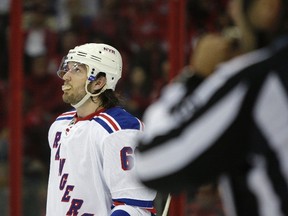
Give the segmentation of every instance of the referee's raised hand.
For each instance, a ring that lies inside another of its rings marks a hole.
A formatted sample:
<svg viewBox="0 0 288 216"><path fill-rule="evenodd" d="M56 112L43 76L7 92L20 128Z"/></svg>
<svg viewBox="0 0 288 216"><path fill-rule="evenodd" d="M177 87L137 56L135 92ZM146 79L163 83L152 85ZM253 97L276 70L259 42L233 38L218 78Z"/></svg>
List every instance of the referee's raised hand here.
<svg viewBox="0 0 288 216"><path fill-rule="evenodd" d="M194 71L200 75L206 77L210 75L217 67L221 63L233 57L237 54L237 50L234 49L234 42L232 39L225 36L221 34L211 34L213 33L202 36L195 45L194 51L191 57L191 64Z"/></svg>

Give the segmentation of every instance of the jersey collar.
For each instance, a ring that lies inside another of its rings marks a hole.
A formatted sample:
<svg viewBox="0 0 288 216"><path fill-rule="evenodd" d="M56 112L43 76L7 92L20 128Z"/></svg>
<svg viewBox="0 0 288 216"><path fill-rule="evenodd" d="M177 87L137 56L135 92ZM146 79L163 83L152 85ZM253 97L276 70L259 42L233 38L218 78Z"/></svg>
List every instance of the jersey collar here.
<svg viewBox="0 0 288 216"><path fill-rule="evenodd" d="M78 117L77 114L77 112L74 117L75 121L76 124L79 120L80 121L91 120L93 117L98 115L102 112L105 111L105 108L103 108L99 110L88 115L89 116L82 117Z"/></svg>

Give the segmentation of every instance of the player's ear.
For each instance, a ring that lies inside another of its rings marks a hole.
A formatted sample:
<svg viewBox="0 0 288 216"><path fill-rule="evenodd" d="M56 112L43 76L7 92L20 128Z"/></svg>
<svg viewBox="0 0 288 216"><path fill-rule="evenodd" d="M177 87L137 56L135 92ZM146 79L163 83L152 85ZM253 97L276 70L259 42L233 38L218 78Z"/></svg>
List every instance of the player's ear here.
<svg viewBox="0 0 288 216"><path fill-rule="evenodd" d="M250 21L255 28L266 31L269 30L273 31L277 26L278 20L280 16L280 13L282 0L253 0L253 3L251 3L251 7L248 10L248 16L250 20Z"/></svg>
<svg viewBox="0 0 288 216"><path fill-rule="evenodd" d="M105 85L107 81L106 76L102 76L102 75L98 77L97 78L94 82L93 80L92 87L93 92L94 92L103 88Z"/></svg>

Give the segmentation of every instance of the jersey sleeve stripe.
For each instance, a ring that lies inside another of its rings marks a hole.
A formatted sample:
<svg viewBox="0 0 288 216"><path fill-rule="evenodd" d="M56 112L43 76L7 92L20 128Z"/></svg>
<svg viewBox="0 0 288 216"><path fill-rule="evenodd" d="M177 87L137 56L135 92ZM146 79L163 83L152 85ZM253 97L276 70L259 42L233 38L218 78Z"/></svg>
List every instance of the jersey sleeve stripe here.
<svg viewBox="0 0 288 216"><path fill-rule="evenodd" d="M108 124L112 126L112 128L116 131L120 130L121 128L117 122L110 116L104 113L100 113L99 116L99 118L103 118L107 123L108 121Z"/></svg>
<svg viewBox="0 0 288 216"><path fill-rule="evenodd" d="M153 204L153 201L136 200L134 199L123 198L119 199L113 199L113 203L112 208L119 205L126 205L135 206L146 209L148 211L154 214L156 214L156 210Z"/></svg>
<svg viewBox="0 0 288 216"><path fill-rule="evenodd" d="M139 119L132 116L128 113L122 109L118 108L113 108L109 109L105 112L98 113L98 114L94 116L93 120L97 122L103 127L110 133L117 132L115 131L130 129L135 130L139 130L143 131L144 124Z"/></svg>
<svg viewBox="0 0 288 216"><path fill-rule="evenodd" d="M105 128L108 133L113 133L113 130L103 119L99 118L93 118L93 120L94 120L98 123L104 128Z"/></svg>

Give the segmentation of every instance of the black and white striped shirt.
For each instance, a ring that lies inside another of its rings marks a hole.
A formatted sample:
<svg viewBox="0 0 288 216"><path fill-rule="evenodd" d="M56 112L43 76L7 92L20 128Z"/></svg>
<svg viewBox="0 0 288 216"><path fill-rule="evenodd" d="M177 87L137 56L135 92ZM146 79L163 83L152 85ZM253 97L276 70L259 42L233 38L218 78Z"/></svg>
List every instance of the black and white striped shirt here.
<svg viewBox="0 0 288 216"><path fill-rule="evenodd" d="M288 37L278 40L270 46L233 59L219 67L217 71L195 89L191 88L192 77L184 83L176 83L166 87L158 101L151 105L144 114L145 132L138 146L137 157L137 173L141 181L148 186L160 191L171 192L206 183L216 180L220 181L222 195L227 216L281 216L288 215Z"/></svg>

